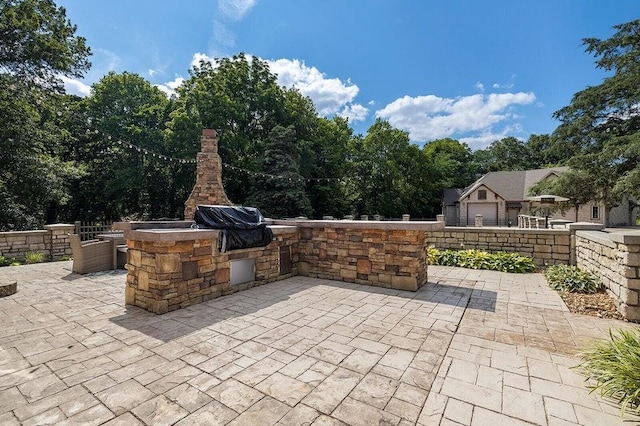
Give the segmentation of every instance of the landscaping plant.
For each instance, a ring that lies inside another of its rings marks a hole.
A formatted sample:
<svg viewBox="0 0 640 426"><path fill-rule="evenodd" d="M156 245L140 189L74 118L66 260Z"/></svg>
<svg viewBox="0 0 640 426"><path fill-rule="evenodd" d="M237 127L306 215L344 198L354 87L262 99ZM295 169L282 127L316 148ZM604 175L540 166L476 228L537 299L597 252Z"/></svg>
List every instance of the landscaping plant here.
<svg viewBox="0 0 640 426"><path fill-rule="evenodd" d="M19 265L19 262L14 258L7 258L1 255L0 256L0 267L8 266L12 266Z"/></svg>
<svg viewBox="0 0 640 426"><path fill-rule="evenodd" d="M548 267L544 273L549 286L554 290L566 292L591 293L596 293L600 287L600 283L597 277L588 271L583 271L574 266L564 265L554 265Z"/></svg>
<svg viewBox="0 0 640 426"><path fill-rule="evenodd" d="M25 264L32 264L41 263L43 262L45 258L43 253L35 251L36 252L26 252L25 255Z"/></svg>
<svg viewBox="0 0 640 426"><path fill-rule="evenodd" d="M535 271L535 264L531 258L514 253L499 252L494 254L481 250L470 249L466 250L448 250L440 251L430 246L427 252L428 262L433 265L454 266L475 269L479 269L494 270L503 272L524 273Z"/></svg>
<svg viewBox="0 0 640 426"><path fill-rule="evenodd" d="M597 384L589 386L592 392L598 390L604 396L616 399L621 406L621 416L628 409L636 414L640 414L640 327L628 330L618 330L616 334L610 330L610 340L602 340L594 342L591 347L582 353L583 362L576 368L586 376L586 380L593 380Z"/></svg>

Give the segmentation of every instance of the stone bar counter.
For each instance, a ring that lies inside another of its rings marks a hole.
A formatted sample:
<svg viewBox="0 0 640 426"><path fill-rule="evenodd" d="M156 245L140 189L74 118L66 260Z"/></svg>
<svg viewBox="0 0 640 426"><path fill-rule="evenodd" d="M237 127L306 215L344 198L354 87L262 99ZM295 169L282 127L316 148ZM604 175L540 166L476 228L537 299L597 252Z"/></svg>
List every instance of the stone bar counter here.
<svg viewBox="0 0 640 426"><path fill-rule="evenodd" d="M397 289L415 291L427 282L427 257L428 235L432 232L444 229L444 222L420 221L370 221L336 220L319 221L311 220L280 221L276 219L275 224L295 224L299 229L298 258L298 273L301 275Z"/></svg>
<svg viewBox="0 0 640 426"><path fill-rule="evenodd" d="M443 230L444 222L357 221L339 220L322 221L306 220L268 220L269 225L274 235L273 241L265 247L250 248L221 253L218 249L218 230L190 229L191 221L145 222L122 222L114 225L115 229L123 230L128 245L127 262L126 303L160 314L182 308L251 287L297 275L301 275L390 288L415 291L427 282L427 249L429 232Z"/></svg>
<svg viewBox="0 0 640 426"><path fill-rule="evenodd" d="M270 226L274 236L273 241L267 246L220 253L217 245L219 231L208 229L191 229L191 221L170 221L166 222L122 222L114 225L115 229L123 230L127 243L127 278L125 294L125 302L158 314L165 313L258 285L290 277L296 274L295 263L296 259L295 246L298 240L298 229L294 226ZM249 261L250 281L233 283L232 264L237 261Z"/></svg>

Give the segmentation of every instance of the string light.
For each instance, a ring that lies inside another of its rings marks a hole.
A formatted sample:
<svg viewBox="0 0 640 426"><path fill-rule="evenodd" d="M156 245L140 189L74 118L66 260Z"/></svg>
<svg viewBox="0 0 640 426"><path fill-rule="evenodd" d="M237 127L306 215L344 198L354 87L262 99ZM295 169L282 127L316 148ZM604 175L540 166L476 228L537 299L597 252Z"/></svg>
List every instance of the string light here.
<svg viewBox="0 0 640 426"><path fill-rule="evenodd" d="M321 183L338 182L342 183L353 177L345 178L333 177L311 178L305 178L303 177L297 178L289 176L266 174L268 173L257 172L228 164L222 163L223 167L239 172L241 172L253 177L287 180L291 182L295 181L300 182L314 182ZM194 164L208 161L205 159L183 159L160 154L142 147L136 145L130 142L126 142L121 140L116 140L115 143L120 146L146 155L150 155L155 158L170 162L176 162L182 164ZM101 151L101 153L114 153L108 147L107 151ZM112 141L112 137L107 134L107 140ZM99 133L96 129L95 134ZM87 130L87 134L91 131Z"/></svg>

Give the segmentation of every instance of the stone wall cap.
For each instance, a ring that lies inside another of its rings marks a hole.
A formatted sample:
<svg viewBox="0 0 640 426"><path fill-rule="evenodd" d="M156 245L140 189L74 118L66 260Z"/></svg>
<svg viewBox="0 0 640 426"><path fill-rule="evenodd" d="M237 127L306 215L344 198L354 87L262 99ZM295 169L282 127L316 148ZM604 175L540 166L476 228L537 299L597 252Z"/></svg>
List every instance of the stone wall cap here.
<svg viewBox="0 0 640 426"><path fill-rule="evenodd" d="M75 227L75 225L71 224L48 224L50 225L46 225L43 227L47 230L64 229L72 228L73 230Z"/></svg>
<svg viewBox="0 0 640 426"><path fill-rule="evenodd" d="M30 235L44 235L48 233L48 231L46 230L28 230L26 231L12 231L0 232L0 235L7 236L11 236Z"/></svg>
<svg viewBox="0 0 640 426"><path fill-rule="evenodd" d="M156 229L135 229L125 230L124 236L127 240L144 241L152 242L156 241L160 242L183 241L187 241L207 239L217 239L219 230L213 229L191 228L160 228ZM279 235L295 233L299 229L295 226L271 225L269 227L275 236Z"/></svg>
<svg viewBox="0 0 640 426"><path fill-rule="evenodd" d="M604 225L599 223L587 222L573 222L575 223L570 223L566 225L565 226L574 231L581 230L589 230L598 231L604 229Z"/></svg>
<svg viewBox="0 0 640 426"><path fill-rule="evenodd" d="M459 227L447 226L443 229L446 231L480 233L485 232L511 234L535 234L558 235L569 235L570 231L567 229L550 229L538 228L496 227Z"/></svg>
<svg viewBox="0 0 640 426"><path fill-rule="evenodd" d="M576 234L577 236L581 237L595 241L604 242L613 242L628 245L640 245L640 235L636 232L632 231L626 232L613 232L615 233L600 231L577 231Z"/></svg>
<svg viewBox="0 0 640 426"><path fill-rule="evenodd" d="M182 221L140 221L118 222L113 223L112 228L115 230L127 231L128 230L151 229L179 229L190 228L194 221Z"/></svg>
<svg viewBox="0 0 640 426"><path fill-rule="evenodd" d="M125 230L124 236L127 240L156 242L184 241L208 239L216 239L218 234L218 230L208 229L174 228L169 229L165 228L160 228L158 229L133 229Z"/></svg>
<svg viewBox="0 0 640 426"><path fill-rule="evenodd" d="M444 229L444 223L435 221L372 221L350 220L276 220L271 219L270 222L277 225L294 225L301 228L335 228L356 229L389 230L413 230L436 231Z"/></svg>

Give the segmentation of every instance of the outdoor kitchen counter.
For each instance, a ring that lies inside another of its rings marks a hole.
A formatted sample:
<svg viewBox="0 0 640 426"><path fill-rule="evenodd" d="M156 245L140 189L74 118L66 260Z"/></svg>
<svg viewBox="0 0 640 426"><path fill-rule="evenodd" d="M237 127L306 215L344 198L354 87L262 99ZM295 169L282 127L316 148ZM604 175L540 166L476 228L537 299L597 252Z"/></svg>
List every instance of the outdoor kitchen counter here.
<svg viewBox="0 0 640 426"><path fill-rule="evenodd" d="M118 223L113 228L124 231L128 247L126 267L128 271L125 295L126 303L161 314L244 289L297 275L325 278L367 285L414 291L427 283L427 249L431 234L444 228L444 222L397 221L303 220L267 220L268 226L273 231L273 240L267 246L228 251L223 253L218 250L218 230L191 228L192 221L142 222Z"/></svg>

